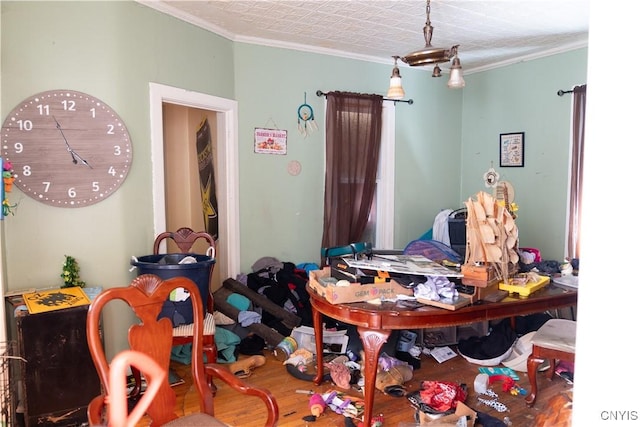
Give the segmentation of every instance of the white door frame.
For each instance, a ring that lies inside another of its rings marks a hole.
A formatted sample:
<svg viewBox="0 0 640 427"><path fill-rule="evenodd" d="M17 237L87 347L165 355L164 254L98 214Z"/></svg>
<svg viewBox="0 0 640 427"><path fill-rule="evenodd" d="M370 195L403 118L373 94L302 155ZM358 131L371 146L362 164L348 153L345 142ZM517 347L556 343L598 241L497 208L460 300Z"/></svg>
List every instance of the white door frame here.
<svg viewBox="0 0 640 427"><path fill-rule="evenodd" d="M229 277L234 278L240 273L239 197L238 156L237 130L238 126L237 101L222 98L155 83L150 83L150 104L153 192L154 236L166 230L164 167L164 148L162 104L169 103L217 112L217 126L218 156L216 166L218 196L219 230L218 249L224 256L225 264L215 264L220 270L220 276L223 280Z"/></svg>

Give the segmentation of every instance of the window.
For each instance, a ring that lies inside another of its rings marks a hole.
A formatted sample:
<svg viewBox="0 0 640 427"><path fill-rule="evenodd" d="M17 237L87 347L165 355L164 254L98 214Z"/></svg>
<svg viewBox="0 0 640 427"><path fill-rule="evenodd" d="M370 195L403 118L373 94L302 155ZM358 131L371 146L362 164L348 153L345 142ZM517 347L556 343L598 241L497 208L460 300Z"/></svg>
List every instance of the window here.
<svg viewBox="0 0 640 427"><path fill-rule="evenodd" d="M370 218L371 206L376 193L376 185L381 148L383 113L383 97L379 95L342 92L331 92L326 95L326 139L325 144L326 164L324 199L324 213L322 247L342 246L349 243L362 241L364 231Z"/></svg>
<svg viewBox="0 0 640 427"><path fill-rule="evenodd" d="M395 202L394 198L395 178L395 103L391 101L384 101L382 115L382 128L380 154L375 194L366 228L362 240L372 242L375 248L390 249L394 247L394 212Z"/></svg>

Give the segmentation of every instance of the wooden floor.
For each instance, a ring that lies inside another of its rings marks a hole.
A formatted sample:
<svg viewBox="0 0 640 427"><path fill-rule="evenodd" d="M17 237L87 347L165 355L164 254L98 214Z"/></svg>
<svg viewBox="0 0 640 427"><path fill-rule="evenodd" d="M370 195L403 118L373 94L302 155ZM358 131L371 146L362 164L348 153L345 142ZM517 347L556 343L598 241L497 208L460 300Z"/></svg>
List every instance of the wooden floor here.
<svg viewBox="0 0 640 427"><path fill-rule="evenodd" d="M539 373L539 390L538 399L534 408L528 408L524 401L524 396L514 396L502 391L499 383L491 387L499 395L498 400L507 406L508 411L501 413L479 402L473 388L474 379L478 373L478 365L471 364L459 355L452 359L440 364L431 357L422 355L420 368L414 371L414 378L405 385L408 391L418 390L421 380L436 380L466 383L469 387L469 395L465 403L473 409L488 414L501 420L508 417L514 427L533 427L536 416L544 411L547 402L559 393L570 391L573 387L557 375L551 383ZM314 422L306 422L302 418L310 413L308 407L308 396L296 392L296 390L310 390L319 394L335 388L331 382L326 381L318 387L312 383L294 378L274 356L265 350L267 364L256 369L246 381L270 390L277 399L280 411L279 427L333 426L346 426L344 417L329 410ZM214 401L216 406L216 416L233 426L247 427L264 425L265 411L261 401L256 398L241 396L217 380L218 392ZM405 397L396 397L388 396L376 390L374 405L374 414L381 414L384 418L384 426L396 426L407 427L416 425L414 420L415 412ZM186 382L174 387L178 397L176 413L190 413L198 410L194 390L191 385L189 367L172 361L172 367ZM526 373L519 373L520 377L519 385L528 390L528 379ZM143 418L138 426L148 426L148 419ZM347 393L359 395L354 390Z"/></svg>

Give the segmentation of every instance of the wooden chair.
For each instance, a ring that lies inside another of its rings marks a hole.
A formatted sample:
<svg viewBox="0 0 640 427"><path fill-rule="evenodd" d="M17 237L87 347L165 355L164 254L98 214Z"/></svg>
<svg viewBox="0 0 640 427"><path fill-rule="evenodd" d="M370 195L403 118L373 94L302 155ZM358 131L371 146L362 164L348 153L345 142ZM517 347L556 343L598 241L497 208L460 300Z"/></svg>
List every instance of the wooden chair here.
<svg viewBox="0 0 640 427"><path fill-rule="evenodd" d="M153 252L154 255L159 254L161 242L166 239L172 239L178 247L181 253L190 253L190 252L198 239L204 239L208 244L208 248L212 248L214 253L209 255L215 258L215 242L212 236L205 231L196 232L190 228L183 227L174 232L165 232L158 235L154 241ZM217 349L214 337L215 333L214 308L214 298L209 288L206 296L207 302L207 310L205 314L203 335L204 337L203 345L204 351L207 356L207 362L214 363L217 361ZM182 325L173 329L173 345L180 345L192 343L193 329L192 325ZM212 266L209 281L210 286L212 272L214 271ZM202 295L203 300L206 297Z"/></svg>
<svg viewBox="0 0 640 427"><path fill-rule="evenodd" d="M546 377L552 381L555 372L556 360L562 360L568 362L574 362L575 354L576 321L563 319L550 319L538 329L531 340L532 346L532 351L527 360L527 371L530 384L530 390L525 399L526 404L530 407L534 405L538 391L537 378L538 369L545 360L549 361L550 368L546 371Z"/></svg>
<svg viewBox="0 0 640 427"><path fill-rule="evenodd" d="M176 244L180 252L178 253L191 253L198 239L202 239L208 243L207 248L212 248L213 253L208 255L215 256L215 241L211 235L205 231L196 232L192 229L187 227L183 227L173 232L164 232L158 235L155 240L153 246L153 255L160 255L160 247L163 240L170 239ZM204 319L203 348L209 363L216 363L218 354L215 339L214 300L210 289L206 296L207 304L207 308ZM193 324L186 324L173 328L173 346L191 344L193 340ZM139 372L135 367L132 367L132 374L135 380L135 386L130 395L137 396L140 392L141 380ZM211 378L209 378L211 390L215 395L216 387ZM212 272L214 271L212 266L209 281L210 286ZM202 295L203 300L206 295Z"/></svg>
<svg viewBox="0 0 640 427"><path fill-rule="evenodd" d="M200 412L180 417L176 415L176 396L168 381L163 381L154 397L150 401L146 413L152 419L151 426L205 426L227 425L214 418L214 399L207 381L207 375L218 378L240 393L260 398L267 407L267 419L264 426L275 426L279 416L279 410L273 395L267 390L249 386L223 366L203 362L203 309L197 286L192 280L184 277L177 277L163 281L157 275L143 274L132 281L129 286L106 289L96 297L90 306L87 316L87 338L91 355L103 386L103 394L93 399L89 404L87 412L90 426L121 426L108 419L108 407L111 403L111 396L118 395L110 380L110 368L105 355L101 337L100 324L103 309L110 302L117 300L123 301L129 305L140 321L129 328L128 339L131 350L143 353L155 361L167 373L169 369L172 341L172 325L169 318L157 319L164 303L172 290L181 287L190 292L194 316L194 328L191 370L193 384L200 401Z"/></svg>

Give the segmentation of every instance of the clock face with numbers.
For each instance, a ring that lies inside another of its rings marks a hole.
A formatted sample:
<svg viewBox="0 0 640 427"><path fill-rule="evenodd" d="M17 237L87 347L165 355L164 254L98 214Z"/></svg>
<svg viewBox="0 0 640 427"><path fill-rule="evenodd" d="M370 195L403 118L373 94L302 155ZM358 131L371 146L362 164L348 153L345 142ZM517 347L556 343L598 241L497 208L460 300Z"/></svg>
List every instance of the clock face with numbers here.
<svg viewBox="0 0 640 427"><path fill-rule="evenodd" d="M2 127L1 151L4 161L11 163L16 186L28 196L40 202L57 207L72 208L88 206L104 200L115 192L123 183L130 169L132 161L132 149L130 137L125 125L117 113L102 101L88 94L71 90L50 90L32 96L22 101L7 116Z"/></svg>

